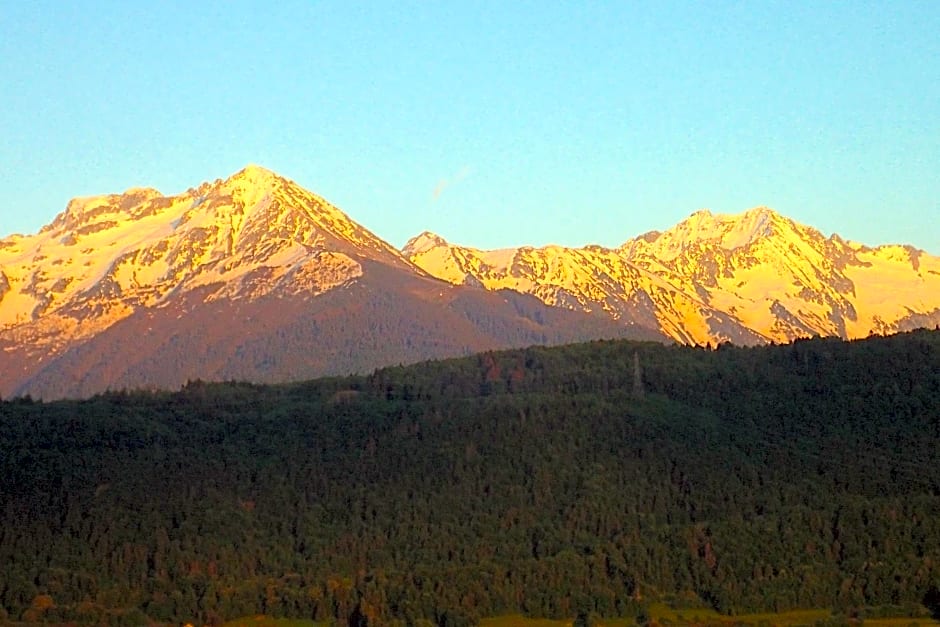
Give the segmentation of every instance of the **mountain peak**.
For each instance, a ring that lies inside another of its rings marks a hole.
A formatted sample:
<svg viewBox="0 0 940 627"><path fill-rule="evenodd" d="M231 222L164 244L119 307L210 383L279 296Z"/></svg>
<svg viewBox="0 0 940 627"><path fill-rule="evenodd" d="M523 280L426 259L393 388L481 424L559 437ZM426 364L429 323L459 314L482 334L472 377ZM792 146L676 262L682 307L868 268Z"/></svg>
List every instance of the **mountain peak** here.
<svg viewBox="0 0 940 627"><path fill-rule="evenodd" d="M758 206L747 210L743 212L742 216L758 215L779 216L781 215L772 209L766 206Z"/></svg>
<svg viewBox="0 0 940 627"><path fill-rule="evenodd" d="M408 258L428 251L438 247L446 247L450 245L445 239L429 231L425 231L407 241L402 250L402 254Z"/></svg>
<svg viewBox="0 0 940 627"><path fill-rule="evenodd" d="M771 208L764 206L757 206L736 214L714 213L707 209L702 209L692 214L685 220L679 224L685 224L708 225L709 228L714 225L727 225L751 223L762 220L768 220L783 217Z"/></svg>
<svg viewBox="0 0 940 627"><path fill-rule="evenodd" d="M175 196L164 196L152 188L133 188L122 194L111 194L72 199L66 209L36 235L21 237L15 246L0 247L0 268L4 270L0 295L0 330L60 311L82 320L92 301L116 310L113 319L97 316L101 327L142 307L154 306L175 295L204 287L222 295L252 298L276 290L291 290L314 279L319 287L336 284L360 271L358 260L365 259L399 267L411 265L394 249L327 201L263 167L251 164L226 179L200 185Z"/></svg>
<svg viewBox="0 0 940 627"><path fill-rule="evenodd" d="M288 181L274 172L263 167L253 164L249 164L220 183L217 188L227 193L232 193L238 195L250 194L250 192L269 192L288 183Z"/></svg>
<svg viewBox="0 0 940 627"><path fill-rule="evenodd" d="M737 214L713 213L707 209L699 210L669 230L662 232L652 232L625 243L622 249L627 249L640 239L646 244L655 246L662 259L673 259L690 246L699 243L708 243L729 251L746 247L771 236L790 221L768 207L759 206Z"/></svg>
<svg viewBox="0 0 940 627"><path fill-rule="evenodd" d="M252 182L268 181L282 178L274 172L262 166L255 164L248 164L240 170L229 177L225 182L242 181L254 181Z"/></svg>

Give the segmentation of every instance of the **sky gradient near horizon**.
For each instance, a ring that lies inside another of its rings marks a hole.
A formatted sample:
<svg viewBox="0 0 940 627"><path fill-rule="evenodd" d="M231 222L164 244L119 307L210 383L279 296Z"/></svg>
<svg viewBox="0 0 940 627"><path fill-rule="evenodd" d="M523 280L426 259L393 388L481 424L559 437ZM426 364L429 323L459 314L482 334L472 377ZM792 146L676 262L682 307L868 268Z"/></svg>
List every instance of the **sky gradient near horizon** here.
<svg viewBox="0 0 940 627"><path fill-rule="evenodd" d="M64 209L69 198L148 186L172 195L257 162L326 198L396 247L425 229L455 242L481 248L546 244L614 246L647 230L664 230L700 208L729 214L764 205L801 222L869 244L901 242L940 253L940 2L773 2L335 2L77 2L0 0L0 235L35 232Z"/></svg>

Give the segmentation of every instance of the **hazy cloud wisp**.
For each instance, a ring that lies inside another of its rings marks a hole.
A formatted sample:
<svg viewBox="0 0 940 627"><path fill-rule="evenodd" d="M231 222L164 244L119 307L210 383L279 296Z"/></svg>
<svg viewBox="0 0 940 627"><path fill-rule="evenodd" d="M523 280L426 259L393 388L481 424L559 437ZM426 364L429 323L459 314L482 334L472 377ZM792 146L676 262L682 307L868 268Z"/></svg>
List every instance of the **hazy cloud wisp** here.
<svg viewBox="0 0 940 627"><path fill-rule="evenodd" d="M440 179L432 191L432 201L437 201L446 189L461 182L462 181L472 174L472 168L463 165L457 173L450 177Z"/></svg>

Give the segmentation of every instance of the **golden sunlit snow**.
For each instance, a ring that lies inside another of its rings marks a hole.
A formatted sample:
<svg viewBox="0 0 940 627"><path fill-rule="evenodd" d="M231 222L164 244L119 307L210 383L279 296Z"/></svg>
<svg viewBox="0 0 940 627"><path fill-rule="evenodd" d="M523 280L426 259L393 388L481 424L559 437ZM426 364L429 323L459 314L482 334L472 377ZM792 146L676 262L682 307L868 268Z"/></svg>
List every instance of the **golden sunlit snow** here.
<svg viewBox="0 0 940 627"><path fill-rule="evenodd" d="M652 232L630 240L614 250L593 246L577 249L552 246L538 249L524 248L489 252L453 245L428 232L406 245L405 254L428 273L456 284L476 280L489 289L509 288L530 293L549 304L587 310L602 310L619 319L644 314L652 315L666 334L680 342L695 343L786 341L816 334L853 338L900 330L913 323L912 314L922 314L928 322L940 317L940 259L907 247L890 245L872 249L829 237L762 207L734 216L700 211L664 233Z"/></svg>
<svg viewBox="0 0 940 627"><path fill-rule="evenodd" d="M697 344L782 342L814 334L853 338L940 322L940 259L909 247L894 245L871 248L800 225L762 206L734 216L699 211L666 232L651 232L629 240L617 248L523 247L488 251L453 245L428 232L412 239L400 253L320 197L263 168L251 165L227 179L205 184L172 197L147 188L73 200L52 223L33 236L14 235L0 241L0 338L52 351L74 339L91 336L142 307L158 307L170 294L200 289L204 299L257 299L275 291L314 296L362 277L364 260L374 259L428 274L448 282L529 293L551 306L604 313L624 323L658 328L677 341Z"/></svg>
<svg viewBox="0 0 940 627"><path fill-rule="evenodd" d="M36 235L10 237L0 241L0 334L14 342L29 337L44 345L54 346L101 331L141 307L157 306L168 295L181 290L207 289L206 298L257 298L279 288L317 294L359 277L363 271L353 256L382 257L393 263L409 265L396 250L355 223L324 200L259 166L250 166L226 180L207 183L176 196L166 197L151 189L135 189L119 194L74 199L56 219Z"/></svg>

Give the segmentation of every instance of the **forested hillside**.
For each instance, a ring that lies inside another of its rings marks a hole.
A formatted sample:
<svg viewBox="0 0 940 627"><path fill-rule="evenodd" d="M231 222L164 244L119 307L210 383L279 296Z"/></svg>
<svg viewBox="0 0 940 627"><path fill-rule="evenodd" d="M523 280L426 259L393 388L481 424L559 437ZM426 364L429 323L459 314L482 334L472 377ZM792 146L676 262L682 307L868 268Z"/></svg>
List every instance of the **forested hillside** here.
<svg viewBox="0 0 940 627"><path fill-rule="evenodd" d="M44 403L15 398L0 406L0 620L210 624L254 613L333 620L345 625L471 625L482 617L515 612L556 618L587 614L642 617L650 601L711 606L724 613L825 606L845 616L884 613L915 616L940 609L940 332L923 331L854 342L817 339L779 346L707 349L621 341L517 350L379 371L368 377L326 379L279 387L192 383L179 393L112 393L85 401Z"/></svg>

